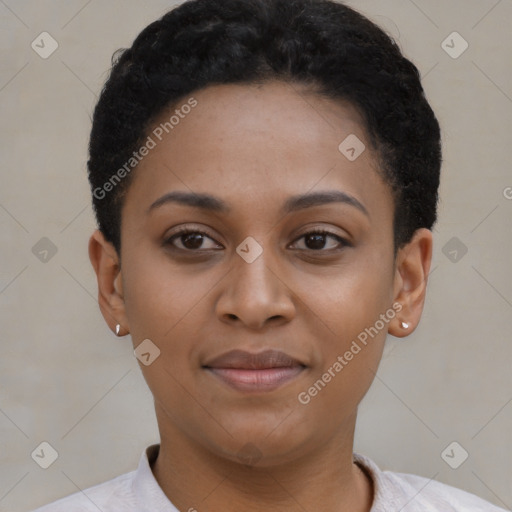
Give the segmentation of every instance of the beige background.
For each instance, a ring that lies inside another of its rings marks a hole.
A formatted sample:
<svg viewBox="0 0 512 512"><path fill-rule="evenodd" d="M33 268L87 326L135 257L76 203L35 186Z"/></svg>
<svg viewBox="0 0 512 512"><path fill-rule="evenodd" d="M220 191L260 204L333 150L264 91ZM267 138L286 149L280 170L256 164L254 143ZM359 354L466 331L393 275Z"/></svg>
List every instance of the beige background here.
<svg viewBox="0 0 512 512"><path fill-rule="evenodd" d="M106 77L113 51L129 45L141 29L173 6L173 1L0 0L0 117L1 121L0 258L1 355L0 360L0 511L22 512L135 469L144 446L159 441L152 401L133 354L129 337L118 341L105 324L97 306L95 277L87 256L87 240L94 228L85 163L92 107ZM361 406L355 450L373 458L383 468L420 474L467 490L505 508L512 508L512 269L512 199L510 157L512 102L510 55L512 47L512 2L493 0L354 0L349 3L386 28L420 69L428 97L443 126L444 152L440 220L435 232L435 253L425 312L418 330L404 341L390 338L376 381ZM469 452L469 458L457 469L452 469L441 459L441 452L454 440ZM44 440L60 453L56 462L44 471L32 460L31 453ZM60 46L46 61L31 49L31 42L43 31L48 31ZM441 42L455 30L470 44L468 50L455 60L441 48ZM43 236L51 240L58 252L44 264L31 250ZM453 236L469 250L457 263L452 262L441 250Z"/></svg>

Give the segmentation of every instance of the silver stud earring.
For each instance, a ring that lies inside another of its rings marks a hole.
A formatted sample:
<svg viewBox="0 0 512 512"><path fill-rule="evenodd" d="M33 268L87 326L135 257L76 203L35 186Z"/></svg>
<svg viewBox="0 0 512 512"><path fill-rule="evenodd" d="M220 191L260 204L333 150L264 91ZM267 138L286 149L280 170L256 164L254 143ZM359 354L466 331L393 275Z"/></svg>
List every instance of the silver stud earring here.
<svg viewBox="0 0 512 512"><path fill-rule="evenodd" d="M402 328L407 329L409 328L409 324L405 322L402 321L401 324Z"/></svg>
<svg viewBox="0 0 512 512"><path fill-rule="evenodd" d="M117 324L115 330L116 335L119 336L121 326L119 325L121 324Z"/></svg>

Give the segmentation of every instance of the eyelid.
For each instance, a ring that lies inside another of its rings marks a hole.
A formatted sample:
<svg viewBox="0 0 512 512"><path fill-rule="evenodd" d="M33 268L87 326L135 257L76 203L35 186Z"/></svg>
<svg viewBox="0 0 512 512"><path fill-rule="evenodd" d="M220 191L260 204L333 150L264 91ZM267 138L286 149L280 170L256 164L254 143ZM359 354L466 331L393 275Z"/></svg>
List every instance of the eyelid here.
<svg viewBox="0 0 512 512"><path fill-rule="evenodd" d="M301 249L301 250L314 252L318 253L335 251L339 250L345 246L353 247L353 244L346 238L340 235L325 228L316 228L312 227L314 228L310 228L301 234L296 237L292 245L301 239L308 235L314 235L316 234L325 236L329 236L337 240L341 246L340 248L327 250Z"/></svg>

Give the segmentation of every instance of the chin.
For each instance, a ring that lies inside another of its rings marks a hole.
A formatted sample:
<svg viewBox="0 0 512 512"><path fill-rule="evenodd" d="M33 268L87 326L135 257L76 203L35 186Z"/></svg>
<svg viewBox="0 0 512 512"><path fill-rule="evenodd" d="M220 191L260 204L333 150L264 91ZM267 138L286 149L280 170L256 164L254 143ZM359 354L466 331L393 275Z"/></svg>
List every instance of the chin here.
<svg viewBox="0 0 512 512"><path fill-rule="evenodd" d="M283 425L282 419L275 421L270 423L260 424L259 428L255 428L254 422L245 422L236 428L232 426L226 430L232 434L229 440L223 439L224 443L214 442L210 445L222 457L231 461L248 466L259 467L271 467L291 462L301 457L307 452L307 448L313 440L315 434L306 432L295 425Z"/></svg>

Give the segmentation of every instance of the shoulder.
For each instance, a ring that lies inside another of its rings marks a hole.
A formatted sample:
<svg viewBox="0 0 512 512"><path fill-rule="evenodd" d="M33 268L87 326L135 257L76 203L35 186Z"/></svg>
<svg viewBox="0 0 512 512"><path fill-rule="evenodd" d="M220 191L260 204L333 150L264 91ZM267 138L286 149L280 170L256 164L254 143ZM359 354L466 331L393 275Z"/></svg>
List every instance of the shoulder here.
<svg viewBox="0 0 512 512"><path fill-rule="evenodd" d="M380 470L372 460L359 454L354 454L354 459L358 464L363 466L371 476L375 486L374 503L371 512L389 512L402 509L408 512L437 512L441 510L445 512L506 512L505 510L490 503L473 494L445 484L435 480L411 474Z"/></svg>
<svg viewBox="0 0 512 512"><path fill-rule="evenodd" d="M408 489L416 494L415 499L424 506L429 506L424 510L433 511L443 510L452 512L504 512L504 509L498 507L473 494L438 481L410 474L388 472L384 472L388 477L391 484L397 488Z"/></svg>
<svg viewBox="0 0 512 512"><path fill-rule="evenodd" d="M136 471L133 471L119 476L111 480L99 484L67 496L37 509L32 512L98 512L99 509L103 512L112 512L120 510L127 512L135 511L136 502L132 490L132 484Z"/></svg>

